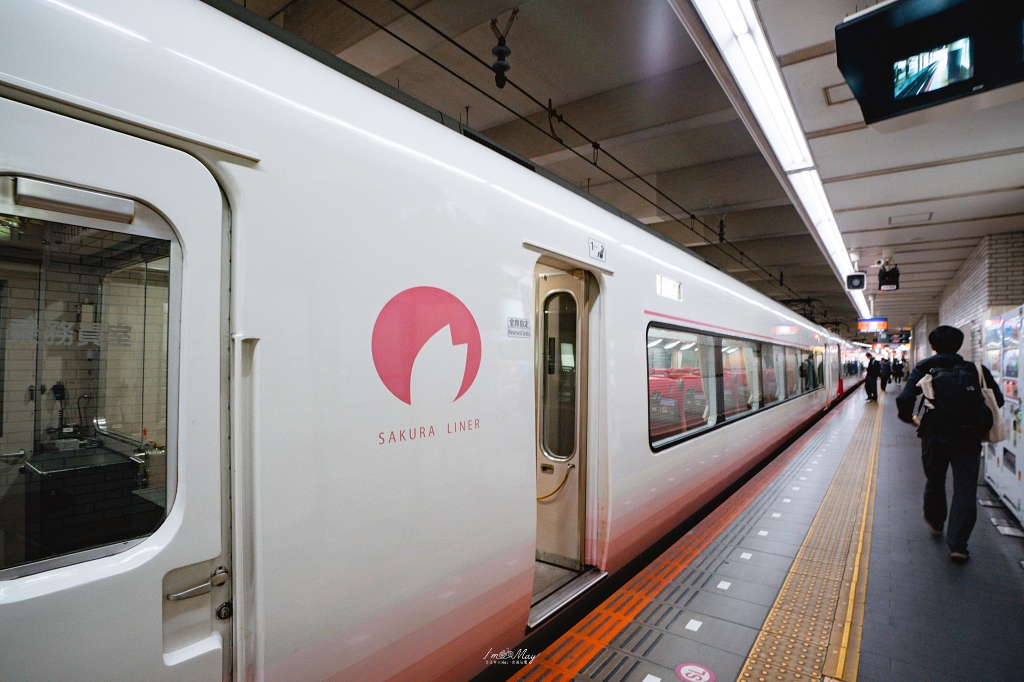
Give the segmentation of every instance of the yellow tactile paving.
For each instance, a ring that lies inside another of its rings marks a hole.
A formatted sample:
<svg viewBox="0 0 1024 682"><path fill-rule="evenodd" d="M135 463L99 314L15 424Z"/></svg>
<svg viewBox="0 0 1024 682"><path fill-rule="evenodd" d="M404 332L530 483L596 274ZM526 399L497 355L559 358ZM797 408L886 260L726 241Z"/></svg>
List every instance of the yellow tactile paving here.
<svg viewBox="0 0 1024 682"><path fill-rule="evenodd" d="M740 673L739 682L783 682L827 679L854 682L857 674L874 503L874 481L883 404L868 406L777 598Z"/></svg>

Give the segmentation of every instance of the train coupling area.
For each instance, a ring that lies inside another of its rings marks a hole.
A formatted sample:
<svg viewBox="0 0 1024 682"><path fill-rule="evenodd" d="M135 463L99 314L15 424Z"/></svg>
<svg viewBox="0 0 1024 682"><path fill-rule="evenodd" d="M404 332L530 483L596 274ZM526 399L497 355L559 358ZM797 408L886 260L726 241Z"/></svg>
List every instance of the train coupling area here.
<svg viewBox="0 0 1024 682"><path fill-rule="evenodd" d="M952 564L942 536L935 536L920 518L924 483L919 442L912 428L898 421L892 394L867 404L859 391L834 409L654 561L510 678L531 682L733 682L932 680L1024 679L1018 653L1024 649L1024 623L1018 613L1024 601L1024 541L999 534L986 523L978 523L971 541L972 561L965 565ZM997 504L988 488L979 487L979 508L983 515Z"/></svg>

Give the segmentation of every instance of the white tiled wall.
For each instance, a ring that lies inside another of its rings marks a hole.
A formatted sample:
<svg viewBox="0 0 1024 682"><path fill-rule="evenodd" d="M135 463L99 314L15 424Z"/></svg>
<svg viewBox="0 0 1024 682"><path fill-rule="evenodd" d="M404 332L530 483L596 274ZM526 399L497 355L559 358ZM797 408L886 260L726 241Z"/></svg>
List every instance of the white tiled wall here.
<svg viewBox="0 0 1024 682"><path fill-rule="evenodd" d="M982 361L982 326L985 319L1007 308L1024 304L1024 231L985 236L940 295L939 323L970 330L960 354L973 361Z"/></svg>

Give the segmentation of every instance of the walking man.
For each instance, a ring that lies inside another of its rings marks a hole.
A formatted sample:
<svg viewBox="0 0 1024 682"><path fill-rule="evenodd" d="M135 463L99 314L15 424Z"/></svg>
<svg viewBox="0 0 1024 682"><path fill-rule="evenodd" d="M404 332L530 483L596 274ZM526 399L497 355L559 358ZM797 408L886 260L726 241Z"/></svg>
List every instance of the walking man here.
<svg viewBox="0 0 1024 682"><path fill-rule="evenodd" d="M879 369L881 389L884 393L886 388L886 387L890 380L892 371L891 365L889 359L883 359L880 364L880 371Z"/></svg>
<svg viewBox="0 0 1024 682"><path fill-rule="evenodd" d="M904 373L905 367L905 363L899 360L893 361L892 370L892 375L894 384L900 385Z"/></svg>
<svg viewBox="0 0 1024 682"><path fill-rule="evenodd" d="M878 395L877 390L877 383L880 371L879 363L870 352L865 354L868 361L866 372L865 385L865 389L868 401L873 401L877 402Z"/></svg>
<svg viewBox="0 0 1024 682"><path fill-rule="evenodd" d="M947 516L945 485L947 468L952 468L954 493L949 510L946 540L952 561L964 564L969 558L968 541L976 521L977 511L976 490L980 465L981 441L993 425L993 416L982 397L977 366L964 360L958 353L964 339L963 333L954 327L943 325L929 333L929 342L936 354L918 364L909 374L905 387L896 400L900 420L915 424L914 408L917 397L923 390L917 385L928 376L935 397L920 419L918 433L922 443L922 462L927 480L924 495L924 518L934 535L941 535ZM993 390L998 404L1002 407L1003 397L989 370L981 366L986 385Z"/></svg>

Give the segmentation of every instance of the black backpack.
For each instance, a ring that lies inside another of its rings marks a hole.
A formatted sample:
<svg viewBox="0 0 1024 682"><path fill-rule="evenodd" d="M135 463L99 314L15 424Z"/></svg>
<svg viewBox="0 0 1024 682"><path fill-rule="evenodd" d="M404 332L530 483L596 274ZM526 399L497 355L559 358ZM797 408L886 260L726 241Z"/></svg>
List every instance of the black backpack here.
<svg viewBox="0 0 1024 682"><path fill-rule="evenodd" d="M993 418L981 393L979 379L974 368L966 363L959 363L950 368L934 367L927 373L931 378L931 387L934 394L934 399L923 398L922 403L926 411L922 420L935 435L941 436L965 438L981 438L992 428Z"/></svg>

